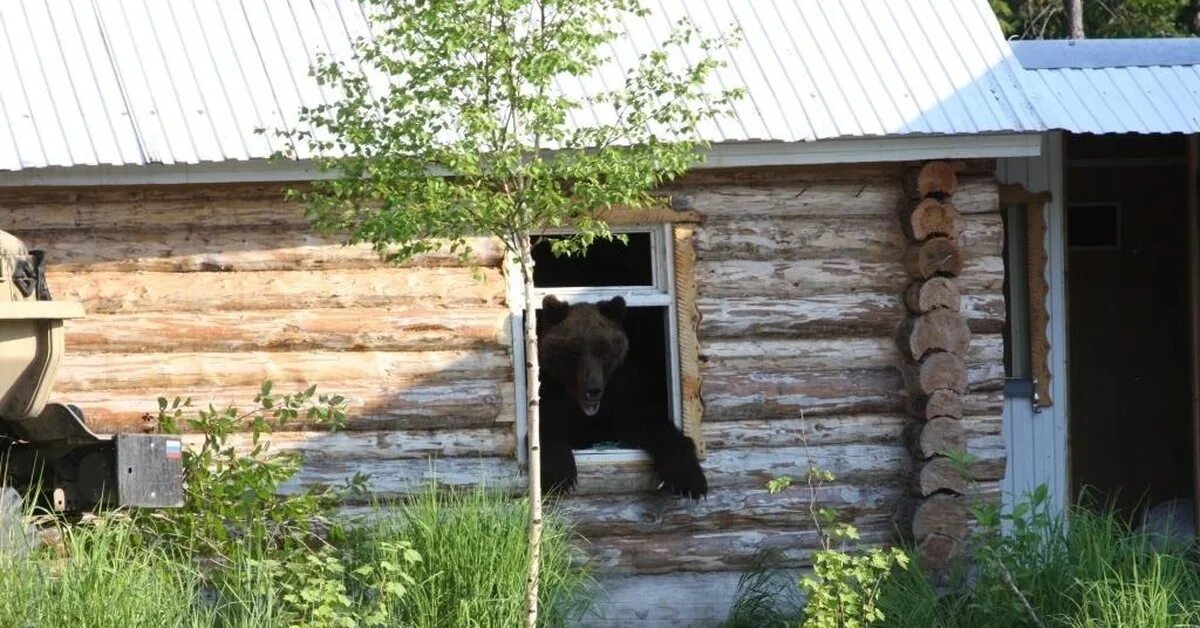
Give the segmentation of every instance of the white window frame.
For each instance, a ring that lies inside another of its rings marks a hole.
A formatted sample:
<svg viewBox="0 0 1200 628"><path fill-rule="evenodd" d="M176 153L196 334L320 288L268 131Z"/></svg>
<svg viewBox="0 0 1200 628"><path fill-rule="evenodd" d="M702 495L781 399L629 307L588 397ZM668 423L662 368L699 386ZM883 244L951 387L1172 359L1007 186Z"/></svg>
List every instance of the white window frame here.
<svg viewBox="0 0 1200 628"><path fill-rule="evenodd" d="M615 234L649 233L650 237L652 280L650 285L585 287L535 288L533 296L538 310L545 296L552 295L569 303L602 301L618 296L624 297L627 307L667 307L669 376L668 387L671 419L679 429L683 430L679 341L675 272L673 225L668 223L614 225L609 228ZM518 461L523 465L527 462L528 402L526 387L523 282L518 264L506 259L507 299L510 307ZM575 452L577 464L650 460L649 456L640 450L628 447L600 450L579 450ZM565 235L573 233L572 229L548 229L537 235Z"/></svg>

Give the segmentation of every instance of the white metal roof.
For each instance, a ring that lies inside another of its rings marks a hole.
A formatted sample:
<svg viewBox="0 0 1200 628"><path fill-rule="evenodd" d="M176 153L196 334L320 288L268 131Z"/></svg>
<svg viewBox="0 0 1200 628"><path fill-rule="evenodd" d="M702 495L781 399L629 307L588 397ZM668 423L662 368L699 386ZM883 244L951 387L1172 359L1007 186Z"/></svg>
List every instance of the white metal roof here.
<svg viewBox="0 0 1200 628"><path fill-rule="evenodd" d="M190 164L264 158L274 152L277 140L253 131L290 124L301 105L318 103L326 96L306 73L317 49L346 54L353 38L368 31L364 14L354 0L4 0L0 2L0 170L86 165ZM613 64L593 80L571 88L590 89L629 66L640 52L665 38L670 24L687 15L712 35L740 28L744 43L729 53L729 66L718 75L720 85L748 88L733 117L705 127L705 138L716 143L791 142L849 138L1025 132L1040 130L1039 120L1020 91L1019 69L985 0L648 0L651 18L627 21L622 39L613 46Z"/></svg>
<svg viewBox="0 0 1200 628"><path fill-rule="evenodd" d="M1200 133L1200 39L1140 39L1136 40L1022 41L1010 42L1025 71L1026 92L1047 129L1060 129L1076 133Z"/></svg>

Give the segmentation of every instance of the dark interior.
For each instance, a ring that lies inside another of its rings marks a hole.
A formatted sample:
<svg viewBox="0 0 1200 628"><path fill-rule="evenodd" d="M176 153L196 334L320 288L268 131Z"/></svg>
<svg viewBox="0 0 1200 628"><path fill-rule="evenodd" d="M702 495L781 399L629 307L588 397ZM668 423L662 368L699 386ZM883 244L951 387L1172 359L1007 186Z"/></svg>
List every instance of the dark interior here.
<svg viewBox="0 0 1200 628"><path fill-rule="evenodd" d="M653 286L651 239L650 233L631 233L625 235L627 243L617 240L597 240L592 243L584 256L555 256L550 245L555 240L561 240L564 236L544 236L536 239L532 248L534 263L534 282L536 287L607 286Z"/></svg>
<svg viewBox="0 0 1200 628"><path fill-rule="evenodd" d="M1181 136L1067 136L1066 155L1070 410L1069 439L1072 489L1077 497L1084 488L1101 504L1110 503L1127 514L1169 498L1193 496L1189 372L1189 311L1186 258L1186 140Z"/></svg>
<svg viewBox="0 0 1200 628"><path fill-rule="evenodd" d="M650 235L646 233L628 233L628 245L615 241L596 241L583 257L553 256L548 237L534 244L536 287L589 287L653 285ZM636 368L638 382L645 387L641 392L648 406L643 412L670 416L669 308L665 306L628 307L623 324L629 340L628 363ZM618 447L620 443L602 443L595 448Z"/></svg>

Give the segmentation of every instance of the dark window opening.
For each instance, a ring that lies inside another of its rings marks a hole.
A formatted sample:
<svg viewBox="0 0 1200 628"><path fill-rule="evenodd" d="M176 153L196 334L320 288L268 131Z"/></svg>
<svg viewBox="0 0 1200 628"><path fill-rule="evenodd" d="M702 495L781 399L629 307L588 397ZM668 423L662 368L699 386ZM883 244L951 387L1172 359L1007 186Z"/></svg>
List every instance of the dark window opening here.
<svg viewBox="0 0 1200 628"><path fill-rule="evenodd" d="M649 233L628 233L626 244L618 240L597 240L590 245L585 256L555 256L551 249L551 242L566 236L544 236L536 239L532 248L534 263L534 285L539 288L631 286L653 286L653 271L651 237Z"/></svg>
<svg viewBox="0 0 1200 628"><path fill-rule="evenodd" d="M1003 328L1005 377L1009 380L1031 378L1029 342L1029 319L1028 254L1026 237L1027 225L1027 206L1018 204L1004 206L1002 213L1005 236L1002 255L1004 266L1003 292L1005 297L1006 311L1005 323Z"/></svg>
<svg viewBox="0 0 1200 628"><path fill-rule="evenodd" d="M1120 206L1114 203L1090 204L1072 204L1068 206L1067 229L1068 246L1073 249L1090 249L1113 250L1120 249Z"/></svg>

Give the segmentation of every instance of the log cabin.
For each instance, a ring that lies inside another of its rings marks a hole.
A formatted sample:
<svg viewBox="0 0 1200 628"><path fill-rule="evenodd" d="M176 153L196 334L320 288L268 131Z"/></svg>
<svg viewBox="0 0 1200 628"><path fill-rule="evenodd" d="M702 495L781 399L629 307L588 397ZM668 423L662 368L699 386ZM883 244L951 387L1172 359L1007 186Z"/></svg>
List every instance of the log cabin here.
<svg viewBox="0 0 1200 628"><path fill-rule="evenodd" d="M729 609L739 575L763 550L777 550L785 566L803 570L818 544L804 492L767 493L765 482L820 466L837 476L817 497L858 528L867 544L907 538L935 565L954 554L967 532L969 500L1013 501L1043 483L1060 511L1085 487L1191 498L1196 465L1196 188L1200 63L1196 45L1094 42L1076 47L1005 41L986 1L921 0L872 9L859 0L754 2L661 0L645 25L629 25L616 56L651 45L683 14L716 33L738 25L744 37L718 78L748 90L732 116L703 128L711 147L702 166L669 187L671 211L611 216L631 245L590 254L620 258L626 274L610 281L567 268L538 290L586 300L619 293L646 317L671 415L700 448L711 494L700 503L662 495L643 454L618 448L579 452L581 486L562 506L576 524L606 592L591 625L714 625ZM219 404L250 403L261 380L343 394L351 403L348 429L333 433L308 428L276 435L273 446L299 451L305 463L293 487L335 483L364 472L374 497L400 497L426 481L522 488L524 419L520 291L496 243L482 237L474 244L476 273L451 255L431 253L399 266L383 265L372 251L316 235L282 189L320 177L309 161L267 162L278 146L255 128L283 126L324 96L306 72L318 49L342 54L367 23L351 0L154 3L73 1L56 3L21 1L0 4L6 46L0 52L0 227L47 251L53 295L85 303L88 317L68 324L68 351L55 390L102 432L151 431L157 396L181 395ZM946 453L971 453L969 484Z"/></svg>

